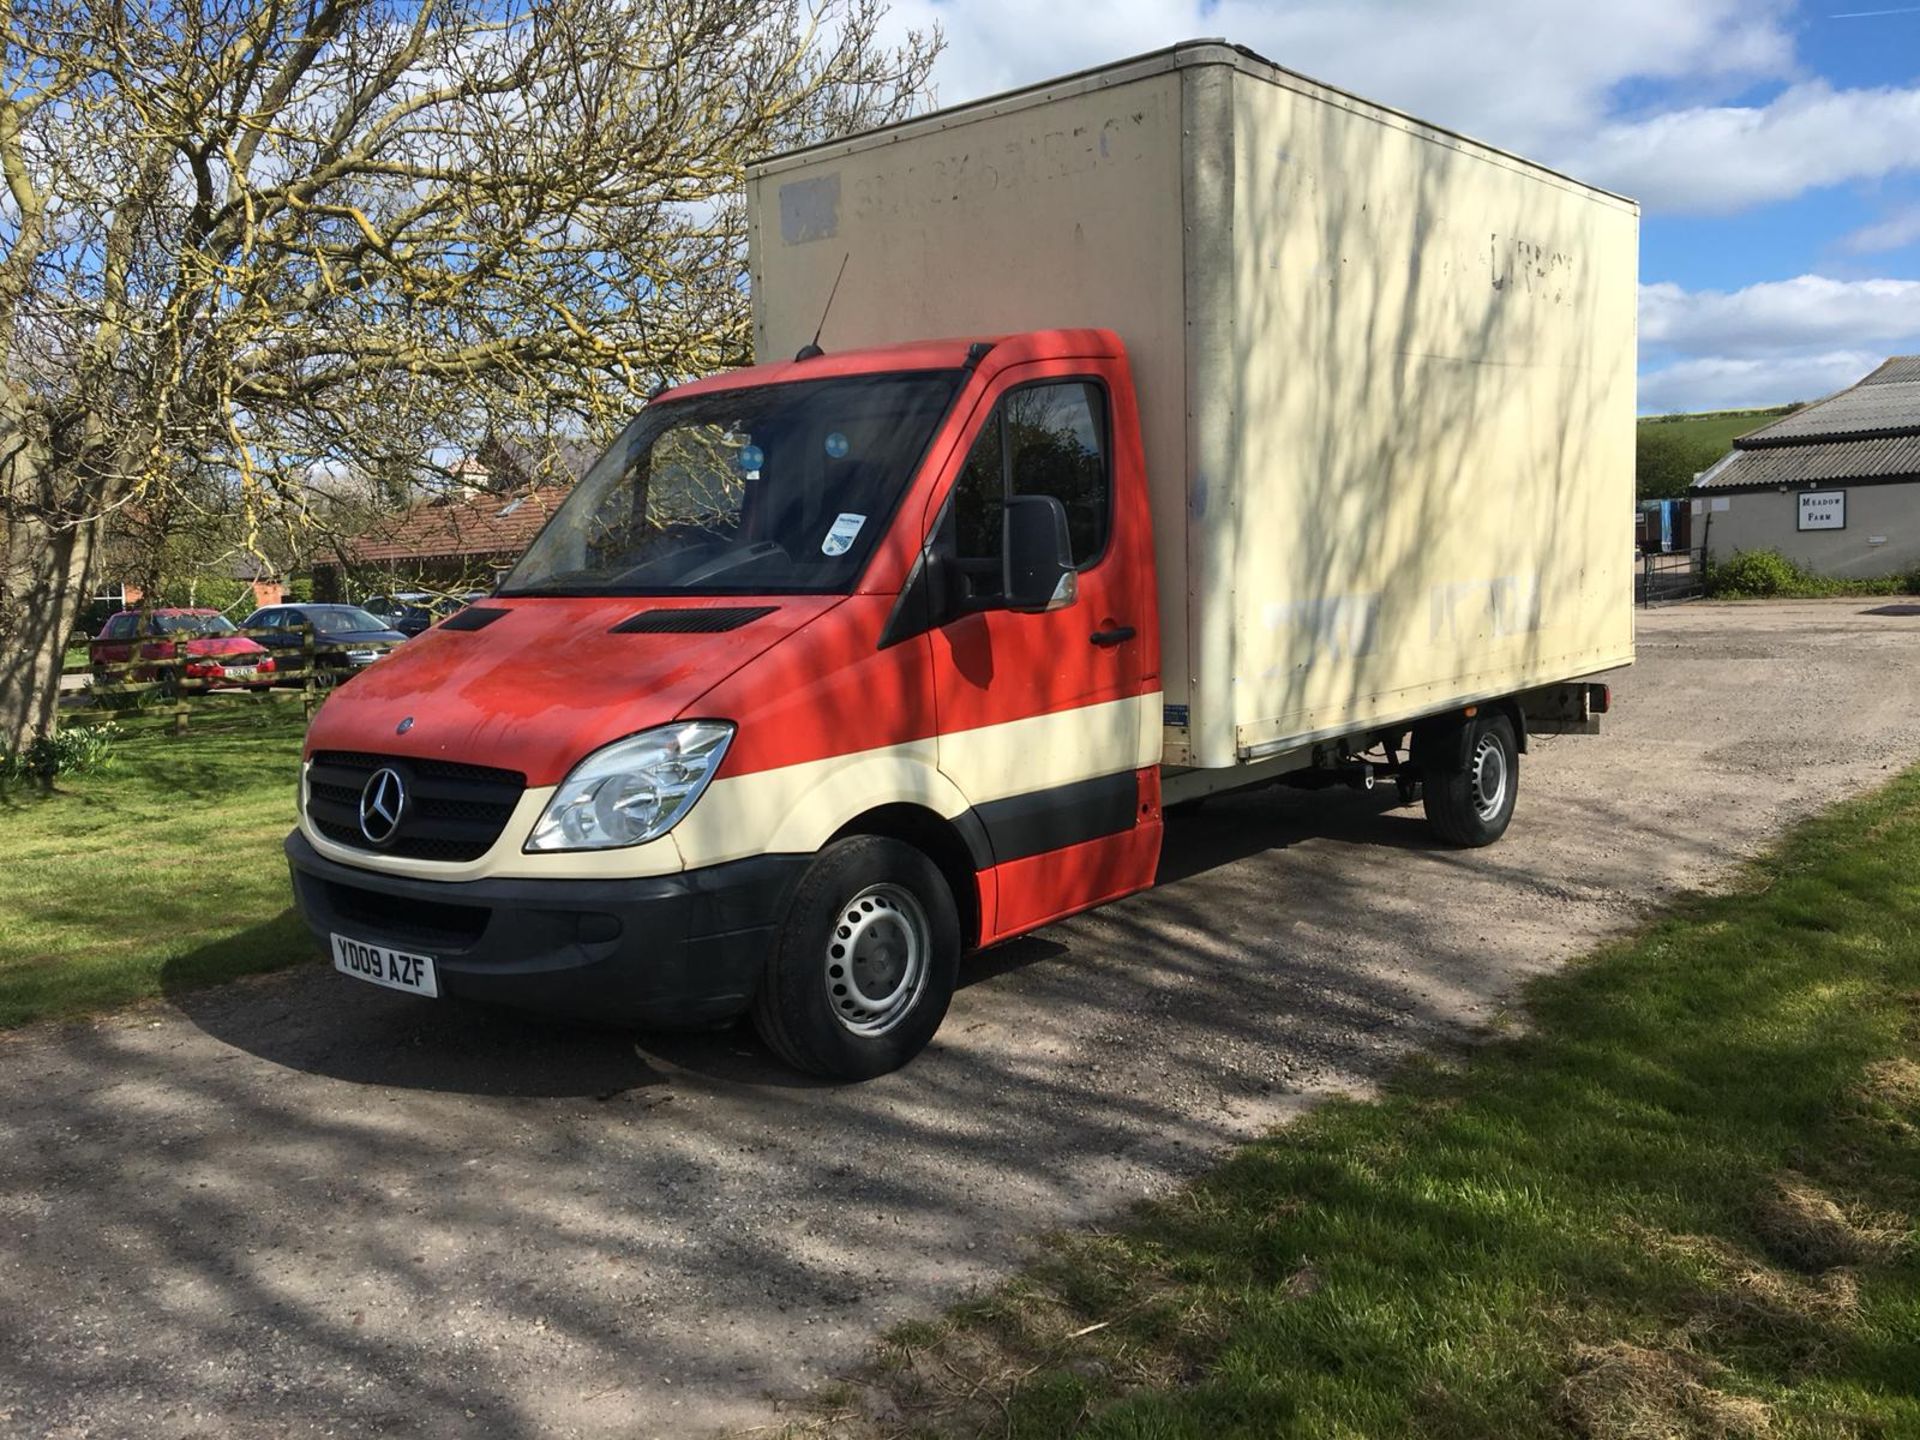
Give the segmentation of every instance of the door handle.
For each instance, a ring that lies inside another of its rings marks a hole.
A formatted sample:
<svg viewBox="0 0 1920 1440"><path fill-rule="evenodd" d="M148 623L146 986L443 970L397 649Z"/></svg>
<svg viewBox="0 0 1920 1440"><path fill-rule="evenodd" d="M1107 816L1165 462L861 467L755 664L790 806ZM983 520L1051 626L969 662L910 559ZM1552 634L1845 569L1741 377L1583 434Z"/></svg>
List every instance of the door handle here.
<svg viewBox="0 0 1920 1440"><path fill-rule="evenodd" d="M1090 636L1091 643L1104 648L1117 645L1135 637L1136 633L1135 626L1123 625L1115 628L1095 631Z"/></svg>

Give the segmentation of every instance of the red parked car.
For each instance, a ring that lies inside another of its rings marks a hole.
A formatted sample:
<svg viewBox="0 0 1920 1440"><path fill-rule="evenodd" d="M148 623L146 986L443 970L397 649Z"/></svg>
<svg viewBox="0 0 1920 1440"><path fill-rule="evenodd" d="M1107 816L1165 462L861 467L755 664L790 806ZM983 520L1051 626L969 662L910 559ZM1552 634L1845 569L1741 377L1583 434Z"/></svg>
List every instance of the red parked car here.
<svg viewBox="0 0 1920 1440"><path fill-rule="evenodd" d="M127 682L157 681L192 688L267 686L274 682L276 665L268 649L243 635L221 612L206 608L157 608L146 612L123 611L109 617L98 637L89 644L89 660L96 676ZM108 669L134 662L132 670Z"/></svg>

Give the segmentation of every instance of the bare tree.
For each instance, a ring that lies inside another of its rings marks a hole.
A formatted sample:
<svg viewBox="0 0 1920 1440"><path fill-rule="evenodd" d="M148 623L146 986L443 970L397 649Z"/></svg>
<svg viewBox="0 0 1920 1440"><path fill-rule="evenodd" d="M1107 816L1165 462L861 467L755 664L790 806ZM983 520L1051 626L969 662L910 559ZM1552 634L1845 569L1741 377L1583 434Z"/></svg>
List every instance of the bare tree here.
<svg viewBox="0 0 1920 1440"><path fill-rule="evenodd" d="M294 503L317 465L383 473L468 443L490 425L602 430L660 378L736 363L748 353L738 177L749 156L886 122L910 112L923 97L938 35L883 44L875 0L0 0L5 47L0 116L0 750L52 726L63 642L85 597L105 521L121 506L162 514L169 495L236 494L254 527L308 511Z"/></svg>

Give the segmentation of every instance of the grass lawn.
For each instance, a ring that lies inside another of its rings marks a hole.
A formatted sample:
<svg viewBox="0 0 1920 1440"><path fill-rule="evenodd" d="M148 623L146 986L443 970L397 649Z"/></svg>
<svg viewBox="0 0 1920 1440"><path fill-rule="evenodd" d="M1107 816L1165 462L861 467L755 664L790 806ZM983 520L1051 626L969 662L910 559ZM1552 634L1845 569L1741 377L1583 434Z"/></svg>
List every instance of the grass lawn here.
<svg viewBox="0 0 1920 1440"><path fill-rule="evenodd" d="M149 725L118 745L111 769L62 779L49 794L26 782L0 787L0 1028L127 1002L169 989L205 984L310 958L310 939L292 912L281 841L292 824L303 721L296 705L223 718L195 719L191 733L177 739ZM269 922L272 927L239 945L234 937Z"/></svg>
<svg viewBox="0 0 1920 1440"><path fill-rule="evenodd" d="M1532 988L1523 1032L1412 1068L1376 1103L1340 1102L1245 1150L1178 1198L1144 1209L1114 1234L1063 1237L1016 1283L939 1321L898 1331L868 1374L827 1399L841 1410L821 1428L845 1434L1155 1437L1672 1437L1920 1435L1920 1263L1912 1243L1920 1202L1920 771L1803 828L1729 896L1691 899L1639 936Z"/></svg>

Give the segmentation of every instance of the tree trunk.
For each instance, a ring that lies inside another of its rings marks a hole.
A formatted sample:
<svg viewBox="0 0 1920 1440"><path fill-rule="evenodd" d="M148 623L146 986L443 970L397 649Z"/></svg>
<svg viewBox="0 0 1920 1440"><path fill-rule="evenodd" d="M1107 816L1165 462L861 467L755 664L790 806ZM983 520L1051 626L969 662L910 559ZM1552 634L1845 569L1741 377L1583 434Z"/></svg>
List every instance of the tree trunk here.
<svg viewBox="0 0 1920 1440"><path fill-rule="evenodd" d="M103 524L97 515L65 523L49 522L47 498L74 487L48 472L52 460L46 445L37 443L30 426L15 426L3 436L11 453L0 461L0 752L14 751L56 728L60 681L66 646L87 601L93 561Z"/></svg>

